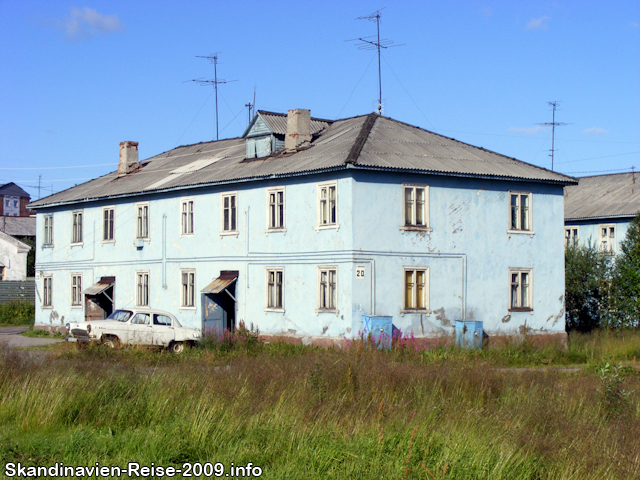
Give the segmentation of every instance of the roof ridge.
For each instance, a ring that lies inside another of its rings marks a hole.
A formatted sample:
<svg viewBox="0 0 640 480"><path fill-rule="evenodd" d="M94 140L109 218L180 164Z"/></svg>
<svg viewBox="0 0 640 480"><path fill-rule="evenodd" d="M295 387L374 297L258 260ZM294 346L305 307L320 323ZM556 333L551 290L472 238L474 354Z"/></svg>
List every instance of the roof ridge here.
<svg viewBox="0 0 640 480"><path fill-rule="evenodd" d="M258 110L256 113L271 115L278 116L286 117L289 115L286 113L282 113L263 110ZM337 121L342 119L334 120L327 119L316 117L312 117L311 115L310 119L313 120L322 122L333 123Z"/></svg>
<svg viewBox="0 0 640 480"><path fill-rule="evenodd" d="M359 156L364 146L379 115L375 113L368 114L354 143L347 157L344 162L344 164L356 164Z"/></svg>

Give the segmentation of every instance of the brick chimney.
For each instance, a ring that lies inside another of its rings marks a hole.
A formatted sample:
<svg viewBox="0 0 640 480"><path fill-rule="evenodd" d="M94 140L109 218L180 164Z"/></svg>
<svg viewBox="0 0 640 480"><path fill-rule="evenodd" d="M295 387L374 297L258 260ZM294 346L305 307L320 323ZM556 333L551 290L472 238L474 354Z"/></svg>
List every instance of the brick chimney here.
<svg viewBox="0 0 640 480"><path fill-rule="evenodd" d="M312 138L310 131L310 110L304 109L296 109L294 110L289 110L287 120L287 133L285 139L285 147L287 151L295 151L301 147L306 142L310 142Z"/></svg>
<svg viewBox="0 0 640 480"><path fill-rule="evenodd" d="M124 141L119 144L120 148L120 152L118 170L118 174L122 176L130 173L136 169L139 165L138 160L138 142L128 141Z"/></svg>

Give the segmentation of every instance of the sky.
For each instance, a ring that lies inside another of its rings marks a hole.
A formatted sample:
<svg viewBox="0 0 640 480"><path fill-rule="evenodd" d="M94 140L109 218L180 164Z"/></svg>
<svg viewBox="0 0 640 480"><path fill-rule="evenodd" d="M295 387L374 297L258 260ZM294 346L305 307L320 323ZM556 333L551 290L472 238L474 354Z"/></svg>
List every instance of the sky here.
<svg viewBox="0 0 640 480"><path fill-rule="evenodd" d="M378 67L376 51L358 49L358 38L376 35L376 23L363 18L381 9L380 35L397 47L382 49L381 62L383 115L549 169L552 128L540 124L552 122L551 101L557 102L555 138L554 170L575 177L640 169L640 1L615 1L347 1L134 1L0 0L0 183L16 182L35 200L116 170L121 141L138 141L141 160L176 147L216 139L214 87L199 84L194 79L214 80L214 65L202 56L218 55L217 78L227 82L218 86L218 138L241 137L249 122L248 102L254 102L257 109L284 113L291 108L308 108L313 117L331 119L346 118L377 111Z"/></svg>

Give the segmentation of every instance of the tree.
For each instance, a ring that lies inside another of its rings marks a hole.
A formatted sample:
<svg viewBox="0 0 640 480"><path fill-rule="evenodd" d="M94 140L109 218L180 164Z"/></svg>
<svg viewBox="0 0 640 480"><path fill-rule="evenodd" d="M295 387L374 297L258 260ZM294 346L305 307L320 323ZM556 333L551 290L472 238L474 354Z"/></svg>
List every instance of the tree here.
<svg viewBox="0 0 640 480"><path fill-rule="evenodd" d="M633 219L630 225L625 238L621 244L621 252L616 259L612 277L608 314L604 318L606 326L615 327L640 327L640 214Z"/></svg>
<svg viewBox="0 0 640 480"><path fill-rule="evenodd" d="M607 309L608 290L610 282L611 262L610 257L600 253L595 245L589 240L588 245L572 246L567 246L565 250L565 299L566 327L567 331L574 330L586 332L598 327L601 322L601 316Z"/></svg>

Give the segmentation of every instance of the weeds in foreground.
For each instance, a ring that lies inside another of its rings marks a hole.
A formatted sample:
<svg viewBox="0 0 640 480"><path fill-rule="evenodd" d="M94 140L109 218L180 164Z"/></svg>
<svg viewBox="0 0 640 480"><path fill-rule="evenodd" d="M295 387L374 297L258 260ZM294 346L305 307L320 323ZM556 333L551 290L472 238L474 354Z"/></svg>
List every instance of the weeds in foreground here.
<svg viewBox="0 0 640 480"><path fill-rule="evenodd" d="M631 407L631 403L630 399L634 392L633 390L626 390L622 388L622 384L625 379L621 372L632 373L628 371L630 367L614 366L607 363L599 369L599 377L602 383L602 387L599 391L601 395L601 403L605 414L609 417L615 417L627 411Z"/></svg>
<svg viewBox="0 0 640 480"><path fill-rule="evenodd" d="M35 304L26 300L12 300L9 302L0 304L0 325L33 325L35 320Z"/></svg>

